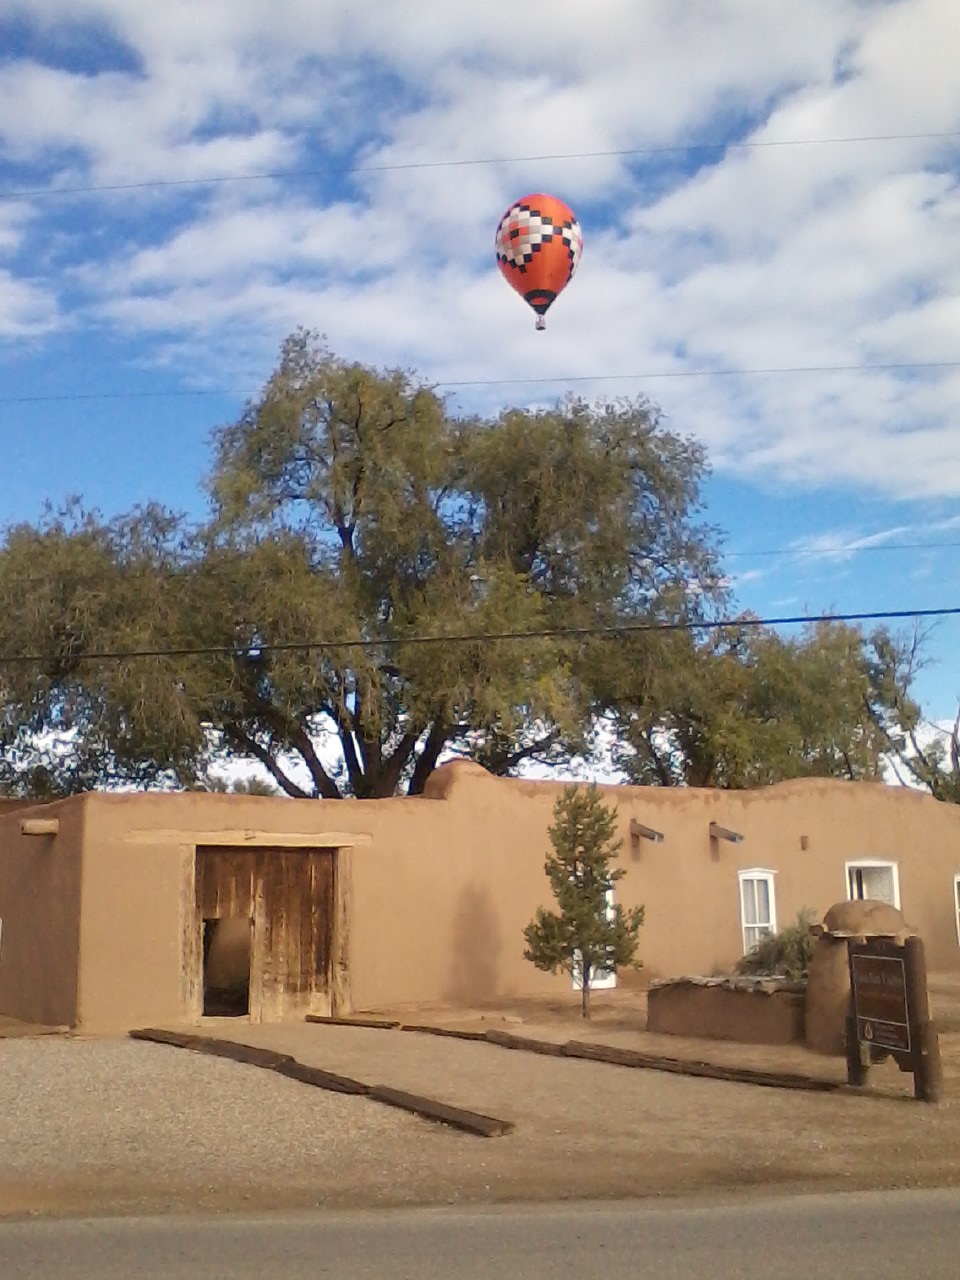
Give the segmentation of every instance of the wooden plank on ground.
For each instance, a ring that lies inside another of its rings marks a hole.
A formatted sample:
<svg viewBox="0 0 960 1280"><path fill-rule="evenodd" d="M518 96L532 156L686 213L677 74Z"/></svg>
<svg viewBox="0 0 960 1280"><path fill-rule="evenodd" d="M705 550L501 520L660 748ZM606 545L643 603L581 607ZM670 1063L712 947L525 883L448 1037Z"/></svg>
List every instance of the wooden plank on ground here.
<svg viewBox="0 0 960 1280"><path fill-rule="evenodd" d="M130 1030L129 1037L138 1040L148 1041L180 1048L189 1047L198 1037L185 1033L150 1028Z"/></svg>
<svg viewBox="0 0 960 1280"><path fill-rule="evenodd" d="M192 1050L246 1064L272 1070L283 1063L294 1061L291 1055L242 1043L222 1040L212 1037L195 1037L192 1043L185 1046Z"/></svg>
<svg viewBox="0 0 960 1280"><path fill-rule="evenodd" d="M445 1124L476 1136L489 1137L501 1136L510 1132L515 1128L512 1122L455 1107L432 1099L412 1094L386 1086L378 1085L373 1088L370 1095L373 1099L416 1114L424 1118Z"/></svg>
<svg viewBox="0 0 960 1280"><path fill-rule="evenodd" d="M276 1073L300 1082L329 1091L360 1096L370 1096L372 1087L366 1083L307 1065L293 1059L273 1067Z"/></svg>
<svg viewBox="0 0 960 1280"><path fill-rule="evenodd" d="M426 1024L402 1024L400 1029L406 1032L411 1032L459 1039L467 1041L485 1041L487 1037L486 1031L471 1031Z"/></svg>
<svg viewBox="0 0 960 1280"><path fill-rule="evenodd" d="M531 1052L549 1056L564 1056L564 1047L562 1043L533 1038L497 1029L490 1029L483 1034L487 1042L501 1047Z"/></svg>
<svg viewBox="0 0 960 1280"><path fill-rule="evenodd" d="M649 1069L737 1083L819 1092L833 1092L847 1088L843 1083L789 1073L765 1072L747 1068L722 1066L698 1061L668 1058L645 1054L637 1051L600 1044L572 1041L563 1045L564 1053L568 1056L635 1068Z"/></svg>
<svg viewBox="0 0 960 1280"><path fill-rule="evenodd" d="M360 1017L307 1014L304 1021L312 1024L338 1026L356 1027L387 1030L398 1029L401 1025L399 1021Z"/></svg>

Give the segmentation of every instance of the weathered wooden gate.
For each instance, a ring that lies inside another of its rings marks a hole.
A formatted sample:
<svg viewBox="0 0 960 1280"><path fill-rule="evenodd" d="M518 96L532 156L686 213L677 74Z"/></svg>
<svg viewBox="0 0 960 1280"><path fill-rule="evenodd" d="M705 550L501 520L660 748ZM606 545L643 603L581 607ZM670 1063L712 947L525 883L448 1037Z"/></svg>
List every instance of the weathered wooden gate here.
<svg viewBox="0 0 960 1280"><path fill-rule="evenodd" d="M196 908L187 949L193 974L191 1002L197 1015L203 1010L203 921L251 919L249 1010L252 1021L272 1021L313 1013L330 1014L335 920L335 849L197 847L195 868Z"/></svg>

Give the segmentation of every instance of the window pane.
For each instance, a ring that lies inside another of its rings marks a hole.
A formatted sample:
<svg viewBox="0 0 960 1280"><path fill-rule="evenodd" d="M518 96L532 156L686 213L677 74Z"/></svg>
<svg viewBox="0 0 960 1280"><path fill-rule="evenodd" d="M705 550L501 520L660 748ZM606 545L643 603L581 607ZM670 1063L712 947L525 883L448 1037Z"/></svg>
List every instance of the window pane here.
<svg viewBox="0 0 960 1280"><path fill-rule="evenodd" d="M770 902L770 884L765 878L754 881L757 898L757 924L769 927L771 921Z"/></svg>
<svg viewBox="0 0 960 1280"><path fill-rule="evenodd" d="M849 900L867 899L884 902L896 906L897 870L895 866L865 864L860 866L852 866L848 868Z"/></svg>
<svg viewBox="0 0 960 1280"><path fill-rule="evenodd" d="M886 867L872 867L864 869L864 885L865 897L893 904L894 900L893 883L893 869Z"/></svg>
<svg viewBox="0 0 960 1280"><path fill-rule="evenodd" d="M769 873L759 873L755 875L746 874L740 876L741 912L744 952L748 953L756 944L773 933L774 900L774 885L772 877Z"/></svg>
<svg viewBox="0 0 960 1280"><path fill-rule="evenodd" d="M756 882L751 879L745 879L741 881L743 923L747 926L752 926L758 923L756 891Z"/></svg>

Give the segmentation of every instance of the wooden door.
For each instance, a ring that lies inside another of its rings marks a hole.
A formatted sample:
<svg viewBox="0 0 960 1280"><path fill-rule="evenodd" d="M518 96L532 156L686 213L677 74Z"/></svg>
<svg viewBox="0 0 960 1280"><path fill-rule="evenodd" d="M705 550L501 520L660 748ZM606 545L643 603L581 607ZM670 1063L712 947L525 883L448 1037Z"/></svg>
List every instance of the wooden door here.
<svg viewBox="0 0 960 1280"><path fill-rule="evenodd" d="M335 850L271 848L245 849L198 847L196 858L197 929L202 929L202 921L246 916L253 920L250 965L249 1013L252 1021L275 1021L307 1014L331 1012L333 941L335 910Z"/></svg>

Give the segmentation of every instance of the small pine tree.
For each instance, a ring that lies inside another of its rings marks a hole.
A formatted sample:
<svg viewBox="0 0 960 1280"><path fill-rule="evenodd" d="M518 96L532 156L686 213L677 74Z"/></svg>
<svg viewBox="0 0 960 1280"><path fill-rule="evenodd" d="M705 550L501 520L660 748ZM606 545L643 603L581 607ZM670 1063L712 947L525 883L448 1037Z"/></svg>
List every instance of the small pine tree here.
<svg viewBox="0 0 960 1280"><path fill-rule="evenodd" d="M525 929L525 957L539 969L553 973L560 971L581 977L582 1016L589 1019L591 982L596 974L640 963L634 960L644 916L643 905L627 911L620 905L608 906L607 892L626 873L611 866L623 842L615 838L616 814L604 805L594 784L582 792L577 786L567 787L555 803L549 835L553 850L544 864L559 911L538 910L533 921Z"/></svg>

